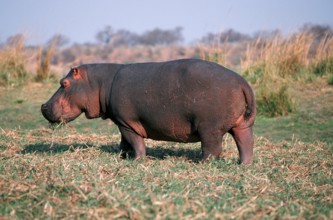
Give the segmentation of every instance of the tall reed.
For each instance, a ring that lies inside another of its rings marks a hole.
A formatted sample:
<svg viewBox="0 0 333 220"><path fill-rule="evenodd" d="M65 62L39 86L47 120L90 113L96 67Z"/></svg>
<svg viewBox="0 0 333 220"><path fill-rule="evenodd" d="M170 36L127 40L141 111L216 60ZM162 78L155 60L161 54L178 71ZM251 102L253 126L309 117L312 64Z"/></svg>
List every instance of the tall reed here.
<svg viewBox="0 0 333 220"><path fill-rule="evenodd" d="M333 37L328 35L325 36L325 37L320 40L322 41L317 42L318 47L314 48L315 51L311 61L310 68L313 73L319 76L328 75L329 77L327 78L331 78L333 75Z"/></svg>
<svg viewBox="0 0 333 220"><path fill-rule="evenodd" d="M241 62L241 68L243 73L255 83L257 79L273 81L275 80L283 81L287 79L297 79L302 72L308 67L309 61L310 49L313 43L314 39L312 35L306 34L301 32L285 38L279 34L268 39L259 38L255 41L249 44L245 53L245 55Z"/></svg>
<svg viewBox="0 0 333 220"><path fill-rule="evenodd" d="M55 48L53 45L51 45L44 50L41 48L40 47L37 53L37 70L36 81L43 81L49 78L51 74L50 73L50 66L52 58L54 54Z"/></svg>
<svg viewBox="0 0 333 220"><path fill-rule="evenodd" d="M25 38L21 36L17 38L10 44L5 45L3 49L0 50L0 86L4 86L8 87L15 86L22 84L26 81L28 75L25 66L24 48Z"/></svg>

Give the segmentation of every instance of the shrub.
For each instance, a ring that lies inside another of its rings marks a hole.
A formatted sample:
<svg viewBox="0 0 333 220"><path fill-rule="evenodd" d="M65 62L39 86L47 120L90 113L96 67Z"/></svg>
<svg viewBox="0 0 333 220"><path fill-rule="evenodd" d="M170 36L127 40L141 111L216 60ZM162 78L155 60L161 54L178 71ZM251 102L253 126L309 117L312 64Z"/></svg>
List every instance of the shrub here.
<svg viewBox="0 0 333 220"><path fill-rule="evenodd" d="M312 71L315 75L320 76L326 75L333 74L333 56L327 59L317 61L319 62L314 62L312 69L313 69Z"/></svg>
<svg viewBox="0 0 333 220"><path fill-rule="evenodd" d="M285 116L295 111L296 110L295 105L290 96L287 89L287 86L282 86L277 92L269 90L267 86L265 89L261 89L261 90L257 96L257 106L258 114L261 115L270 117L281 116Z"/></svg>
<svg viewBox="0 0 333 220"><path fill-rule="evenodd" d="M255 66L253 66L247 69L243 72L244 77L253 84L254 84L263 77L265 70L266 66L265 68L266 63L262 63Z"/></svg>
<svg viewBox="0 0 333 220"><path fill-rule="evenodd" d="M0 85L3 86L15 86L20 85L26 82L27 78L28 75L26 70L24 61L25 59L23 51L24 45L24 37L22 36L19 38L7 45L4 49L0 51Z"/></svg>

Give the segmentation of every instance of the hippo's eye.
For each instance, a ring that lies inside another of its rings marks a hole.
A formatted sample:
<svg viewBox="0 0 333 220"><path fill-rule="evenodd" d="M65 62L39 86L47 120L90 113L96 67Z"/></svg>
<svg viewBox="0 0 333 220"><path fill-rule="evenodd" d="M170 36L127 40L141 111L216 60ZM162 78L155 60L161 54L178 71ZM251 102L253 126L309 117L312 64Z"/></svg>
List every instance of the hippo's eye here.
<svg viewBox="0 0 333 220"><path fill-rule="evenodd" d="M65 79L63 80L62 81L61 79L60 84L62 88L66 88L70 86L70 84L69 80Z"/></svg>

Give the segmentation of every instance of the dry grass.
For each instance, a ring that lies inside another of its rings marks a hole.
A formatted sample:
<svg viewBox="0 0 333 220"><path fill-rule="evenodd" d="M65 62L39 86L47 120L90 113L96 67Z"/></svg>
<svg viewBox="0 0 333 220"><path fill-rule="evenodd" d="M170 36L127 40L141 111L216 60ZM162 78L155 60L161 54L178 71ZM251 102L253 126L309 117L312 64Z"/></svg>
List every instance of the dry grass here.
<svg viewBox="0 0 333 220"><path fill-rule="evenodd" d="M27 71L25 67L25 60L26 58L24 52L24 44L25 40L24 37L22 37L13 42L13 45L8 46L1 50L0 51L0 86L8 86L6 87L22 84L27 78Z"/></svg>
<svg viewBox="0 0 333 220"><path fill-rule="evenodd" d="M1 161L0 192L1 215L5 218L32 219L30 218L101 219L109 218L116 219L220 219L303 218L329 219L333 217L333 201L331 196L333 192L332 173L332 145L322 143L306 144L295 140L291 143L272 144L267 139L256 138L256 158L253 166L241 166L237 164L237 150L229 136L224 139L223 160L213 161L203 164L197 162L200 152L198 144L185 145L162 142L148 141L148 159L141 161L119 160L118 151L119 134L80 134L67 127L53 132L47 129L41 129L25 133L19 130L4 130L0 131Z"/></svg>
<svg viewBox="0 0 333 220"><path fill-rule="evenodd" d="M226 42L222 42L216 41L218 42L212 42L209 44L200 44L198 45L198 49L200 53L200 58L206 60L217 63L228 68L233 69L237 71L239 68L240 62L246 48L246 46L248 42L239 42L233 43L225 41Z"/></svg>
<svg viewBox="0 0 333 220"><path fill-rule="evenodd" d="M264 79L269 80L277 81L277 79L289 77L295 77L295 73L297 75L302 68L307 66L309 61L308 57L309 51L314 39L309 35L303 33L299 33L285 38L280 35L277 35L271 39L264 39L259 38L253 43L249 44L241 64L243 71L247 70L249 75L254 75L256 71L260 71Z"/></svg>
<svg viewBox="0 0 333 220"><path fill-rule="evenodd" d="M219 41L217 42L211 42L211 44L210 45L202 44L199 45L200 51L200 57L205 60L218 63L218 64L227 66L227 63L226 56L228 52L227 43L223 43L223 46Z"/></svg>
<svg viewBox="0 0 333 220"><path fill-rule="evenodd" d="M50 67L52 58L54 54L55 50L55 46L51 45L50 46L43 50L43 48L39 48L37 52L37 62L36 81L40 82L46 80L50 78L51 72Z"/></svg>
<svg viewBox="0 0 333 220"><path fill-rule="evenodd" d="M312 35L303 32L299 32L295 34L285 37L278 35L269 39L259 38L256 40L250 40L238 42L211 42L209 45L201 44L197 46L153 46L149 47L140 45L132 47L117 47L94 45L76 45L62 50L53 45L28 48L24 47L24 37L13 44L7 45L0 50L0 73L2 77L1 85L15 84L15 81L24 81L27 72L36 72L36 75L27 77L31 79L43 80L50 78L50 72L57 72L60 76L66 72L69 67L83 63L100 62L108 62L125 63L140 62L161 61L185 58L200 58L212 61L226 66L232 69L237 70L246 76L248 80L257 85L271 83L278 84L276 91L280 89L280 84L287 83L296 79L303 79L307 80L313 78L313 73L320 76L333 74L333 38L328 36L323 38L319 41Z"/></svg>
<svg viewBox="0 0 333 220"><path fill-rule="evenodd" d="M25 84L34 80L39 81L43 81L49 79L51 75L51 61L54 55L56 49L54 45L50 45L44 49L42 47L38 48L29 48L25 47L25 39L24 35L20 35L17 39L1 48L0 49L0 86L8 87L16 87ZM36 75L32 73L36 71Z"/></svg>
<svg viewBox="0 0 333 220"><path fill-rule="evenodd" d="M259 38L248 46L244 57L241 63L242 72L255 82L262 83L267 83L271 82L276 83L285 83L299 78L303 79L314 73L313 68L320 64L329 62L333 56L333 38L322 38L319 42L313 35L301 32L285 37L280 35L267 39L263 39ZM326 74L327 69L323 69L321 74Z"/></svg>

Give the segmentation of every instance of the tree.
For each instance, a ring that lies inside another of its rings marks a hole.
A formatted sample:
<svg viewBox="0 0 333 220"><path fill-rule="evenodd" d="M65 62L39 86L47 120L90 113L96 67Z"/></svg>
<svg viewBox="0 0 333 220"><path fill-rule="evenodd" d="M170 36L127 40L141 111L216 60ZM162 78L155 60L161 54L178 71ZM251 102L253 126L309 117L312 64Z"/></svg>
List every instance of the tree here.
<svg viewBox="0 0 333 220"><path fill-rule="evenodd" d="M220 35L220 41L223 42L237 42L246 41L252 38L249 35L238 32L232 29L227 29L229 30L223 31Z"/></svg>
<svg viewBox="0 0 333 220"><path fill-rule="evenodd" d="M183 41L182 30L181 26L171 30L162 30L158 28L152 29L154 30L147 31L141 35L131 32L127 30L121 29L117 31L114 31L111 26L106 26L103 30L98 32L96 35L96 39L100 42L105 44L109 44L116 47L121 45L134 46L138 44L149 45L168 45L178 43Z"/></svg>
<svg viewBox="0 0 333 220"><path fill-rule="evenodd" d="M277 36L282 36L282 34L280 30L278 29L274 29L276 30L263 30L255 32L253 36L254 39L258 39L259 38L265 40L272 39Z"/></svg>
<svg viewBox="0 0 333 220"><path fill-rule="evenodd" d="M102 43L107 44L111 43L112 37L113 39L114 32L112 27L110 26L106 26L105 28L97 33L96 36L97 41Z"/></svg>
<svg viewBox="0 0 333 220"><path fill-rule="evenodd" d="M117 47L118 46L124 45L129 46L134 46L138 44L139 42L139 37L138 35L127 30L126 30L120 29L122 30L119 30L113 34L112 45L113 46Z"/></svg>
<svg viewBox="0 0 333 220"><path fill-rule="evenodd" d="M303 25L300 29L300 31L310 34L314 34L312 35L317 39L315 40L319 40L323 38L328 37L328 38L333 37L333 28L328 25L321 25L308 23L308 24Z"/></svg>
<svg viewBox="0 0 333 220"><path fill-rule="evenodd" d="M176 27L175 29L171 30L162 30L158 28L155 28L154 30L146 32L139 37L139 41L141 44L148 45L162 45L160 44L168 45L178 43L182 41L183 41L182 31L182 27Z"/></svg>
<svg viewBox="0 0 333 220"><path fill-rule="evenodd" d="M311 35L315 38L314 39L310 48L309 51L310 56L315 56L316 53L321 44L325 42L325 44L329 42L333 37L333 30L330 26L326 25L311 24L309 23L304 25L300 28L300 32ZM330 47L325 47L328 48Z"/></svg>
<svg viewBox="0 0 333 220"><path fill-rule="evenodd" d="M228 29L218 34L210 33L207 34L207 35L202 38L201 42L206 43L218 42L221 43L229 42L230 43L235 42L239 42L244 41L251 40L251 38L249 35L238 32L232 29Z"/></svg>

